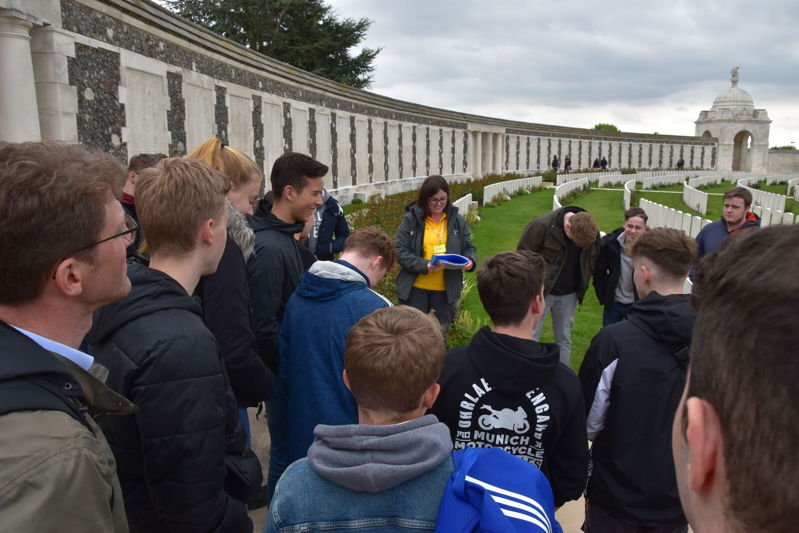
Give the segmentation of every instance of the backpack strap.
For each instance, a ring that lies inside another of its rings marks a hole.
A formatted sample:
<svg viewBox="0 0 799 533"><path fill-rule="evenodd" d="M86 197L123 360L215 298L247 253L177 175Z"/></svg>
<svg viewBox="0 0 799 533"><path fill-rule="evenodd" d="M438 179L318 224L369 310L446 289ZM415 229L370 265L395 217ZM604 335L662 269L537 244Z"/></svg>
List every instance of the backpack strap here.
<svg viewBox="0 0 799 533"><path fill-rule="evenodd" d="M43 379L29 378L20 378L0 382L0 415L23 411L48 410L64 412L85 426L90 432L95 433L86 418L87 408L62 393L57 385Z"/></svg>

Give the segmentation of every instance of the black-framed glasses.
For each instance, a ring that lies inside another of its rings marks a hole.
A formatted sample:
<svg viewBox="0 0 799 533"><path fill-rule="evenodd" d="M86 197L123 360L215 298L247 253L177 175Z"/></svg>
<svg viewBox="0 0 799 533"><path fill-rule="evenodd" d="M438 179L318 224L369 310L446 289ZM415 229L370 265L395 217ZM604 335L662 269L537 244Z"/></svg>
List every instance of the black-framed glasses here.
<svg viewBox="0 0 799 533"><path fill-rule="evenodd" d="M87 250L107 241L122 237L129 245L135 242L137 238L139 230L139 227L135 220L130 216L126 214L124 219L125 225L125 230L111 236L92 243L77 250L73 253L78 253Z"/></svg>
<svg viewBox="0 0 799 533"><path fill-rule="evenodd" d="M435 198L431 197L428 201L432 204L439 204L446 203L448 199L448 196L446 196L442 198Z"/></svg>

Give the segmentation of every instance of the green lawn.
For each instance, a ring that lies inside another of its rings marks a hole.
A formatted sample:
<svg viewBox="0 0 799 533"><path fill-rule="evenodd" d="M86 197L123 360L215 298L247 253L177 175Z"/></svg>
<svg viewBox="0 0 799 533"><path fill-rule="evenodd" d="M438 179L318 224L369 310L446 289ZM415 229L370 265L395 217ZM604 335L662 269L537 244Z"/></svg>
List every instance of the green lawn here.
<svg viewBox="0 0 799 533"><path fill-rule="evenodd" d="M554 189L545 189L533 193L516 197L497 206L485 207L480 212L481 220L473 230L473 239L482 260L502 251L515 250L523 229L534 218L551 210ZM572 333L572 350L571 367L577 371L593 336L602 328L602 308L597 301L594 289L590 287L582 304L575 313L575 323ZM576 197L570 204L582 207L596 216L600 230L607 233L621 226L623 217L623 189L613 190L591 190ZM480 302L474 273L465 273L465 279L468 289L462 306L471 320L471 332L490 323ZM682 185L678 184L657 190L637 191L637 196L696 215L700 215L683 204L681 195L661 191L682 191ZM710 196L708 214L703 216L712 220L720 218L722 213L722 196ZM541 341L553 342L551 319L547 318ZM732 186L728 181L717 186L702 188L707 192L724 192ZM790 201L793 206L797 210L795 202Z"/></svg>
<svg viewBox="0 0 799 533"><path fill-rule="evenodd" d="M551 210L553 189L547 189L542 191L516 197L496 207L488 207L481 210L481 220L473 230L473 239L482 260L502 251L515 250L524 227L534 218ZM602 308L597 302L593 287L590 287L583 303L575 312L575 323L572 333L572 352L571 365L574 370L578 370L591 339L601 329L602 319ZM620 226L623 215L623 195L620 191L591 191L576 198L572 203L588 210L596 216L601 230L608 232ZM489 324L489 320L482 307L476 287L475 274L466 273L466 283L472 287L464 299L464 310L470 314L474 332L483 325ZM542 341L553 342L553 336L549 317L542 336Z"/></svg>

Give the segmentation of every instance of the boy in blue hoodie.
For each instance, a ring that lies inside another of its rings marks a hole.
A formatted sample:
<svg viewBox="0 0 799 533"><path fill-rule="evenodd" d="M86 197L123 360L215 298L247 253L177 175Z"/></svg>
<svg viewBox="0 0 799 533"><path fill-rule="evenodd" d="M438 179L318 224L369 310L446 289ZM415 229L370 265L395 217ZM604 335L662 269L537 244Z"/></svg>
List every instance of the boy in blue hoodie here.
<svg viewBox="0 0 799 533"><path fill-rule="evenodd" d="M357 411L354 399L345 386L341 376L344 365L344 347L349 330L361 318L378 309L392 305L387 299L372 290L396 261L394 241L382 230L372 226L359 229L349 236L339 261L317 261L304 276L287 304L279 339L279 361L275 395L271 407L271 425L283 429L272 434L268 491L270 499L278 479L288 465L306 455L313 440L313 429L318 424L351 424L357 422Z"/></svg>

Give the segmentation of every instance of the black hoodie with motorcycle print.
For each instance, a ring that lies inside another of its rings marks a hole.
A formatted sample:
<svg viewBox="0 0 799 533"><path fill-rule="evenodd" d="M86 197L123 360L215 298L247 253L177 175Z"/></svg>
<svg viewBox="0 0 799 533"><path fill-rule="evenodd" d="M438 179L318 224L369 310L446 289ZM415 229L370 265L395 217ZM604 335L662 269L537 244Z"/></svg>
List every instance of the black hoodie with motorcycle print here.
<svg viewBox="0 0 799 533"><path fill-rule="evenodd" d="M589 458L586 433L586 420L580 383L574 372L559 361L559 346L496 333L486 326L477 332L468 346L448 350L440 381L441 392L431 412L449 427L455 448L474 447L499 447L537 466L548 478L552 487L556 506L580 497L586 482Z"/></svg>

